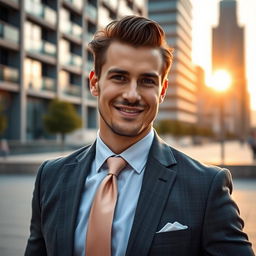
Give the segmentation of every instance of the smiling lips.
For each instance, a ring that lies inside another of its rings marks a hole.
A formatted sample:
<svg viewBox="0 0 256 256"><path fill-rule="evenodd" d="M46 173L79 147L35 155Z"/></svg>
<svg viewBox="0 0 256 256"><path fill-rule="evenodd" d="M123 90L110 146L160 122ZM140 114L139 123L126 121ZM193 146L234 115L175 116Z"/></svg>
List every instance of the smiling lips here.
<svg viewBox="0 0 256 256"><path fill-rule="evenodd" d="M144 108L140 107L136 107L124 106L114 106L118 111L127 116L135 116L141 113L142 111L143 113Z"/></svg>

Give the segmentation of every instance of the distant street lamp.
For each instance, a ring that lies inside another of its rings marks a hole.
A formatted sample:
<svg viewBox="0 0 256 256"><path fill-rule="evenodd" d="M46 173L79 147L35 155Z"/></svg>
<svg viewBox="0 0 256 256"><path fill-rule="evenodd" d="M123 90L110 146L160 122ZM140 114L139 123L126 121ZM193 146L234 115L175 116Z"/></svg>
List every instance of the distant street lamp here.
<svg viewBox="0 0 256 256"><path fill-rule="evenodd" d="M210 86L216 91L219 93L219 114L220 134L221 156L221 164L224 164L225 162L225 120L224 105L225 93L229 88L231 84L232 80L230 75L227 71L223 70L218 70L213 73L211 84Z"/></svg>

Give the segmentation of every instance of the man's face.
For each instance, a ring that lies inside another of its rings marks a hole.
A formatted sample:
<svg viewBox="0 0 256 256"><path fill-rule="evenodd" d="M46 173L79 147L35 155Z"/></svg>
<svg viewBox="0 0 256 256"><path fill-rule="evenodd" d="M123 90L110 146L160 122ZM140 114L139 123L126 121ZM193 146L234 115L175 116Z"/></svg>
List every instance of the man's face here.
<svg viewBox="0 0 256 256"><path fill-rule="evenodd" d="M100 79L92 72L90 76L90 87L92 95L98 96L98 106L100 114L100 133L106 134L113 133L117 135L133 137L141 137L147 134L150 129L157 114L159 105L163 100L168 83L166 79L161 86L162 76L161 78L163 62L160 51L158 49L147 47L141 47L135 48L129 45L118 42L112 42L106 53L106 60L104 65L102 66Z"/></svg>

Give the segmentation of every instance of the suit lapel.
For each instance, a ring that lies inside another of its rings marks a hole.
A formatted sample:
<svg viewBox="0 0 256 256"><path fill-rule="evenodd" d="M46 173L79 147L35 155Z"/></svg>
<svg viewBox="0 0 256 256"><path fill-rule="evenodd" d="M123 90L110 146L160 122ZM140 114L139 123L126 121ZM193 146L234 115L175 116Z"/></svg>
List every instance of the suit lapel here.
<svg viewBox="0 0 256 256"><path fill-rule="evenodd" d="M62 180L60 196L61 195L58 215L57 246L57 252L63 256L68 255L73 255L74 239L75 226L81 194L84 186L86 177L90 170L92 162L95 156L95 142L90 148L85 151L82 151L74 160L74 161L67 164L63 167L62 174Z"/></svg>
<svg viewBox="0 0 256 256"><path fill-rule="evenodd" d="M156 134L150 151L148 160L145 171L141 190L136 210L133 224L126 253L126 256L139 255L148 255L154 235L157 231L157 228L163 211L176 177L176 172L171 169L171 166L175 165L176 161L170 148L170 147L160 140Z"/></svg>

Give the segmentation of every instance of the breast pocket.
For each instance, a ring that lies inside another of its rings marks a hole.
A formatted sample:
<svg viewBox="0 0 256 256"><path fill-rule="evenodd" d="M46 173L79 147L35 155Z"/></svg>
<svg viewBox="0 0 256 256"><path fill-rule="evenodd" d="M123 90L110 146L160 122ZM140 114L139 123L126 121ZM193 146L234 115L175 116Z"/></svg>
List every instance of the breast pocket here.
<svg viewBox="0 0 256 256"><path fill-rule="evenodd" d="M185 229L187 230L169 231L171 232L156 233L152 243L152 246L149 255L154 256L152 255L157 255L161 256L168 255L176 256L189 255L189 249L191 238L191 233L189 229Z"/></svg>

